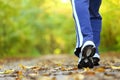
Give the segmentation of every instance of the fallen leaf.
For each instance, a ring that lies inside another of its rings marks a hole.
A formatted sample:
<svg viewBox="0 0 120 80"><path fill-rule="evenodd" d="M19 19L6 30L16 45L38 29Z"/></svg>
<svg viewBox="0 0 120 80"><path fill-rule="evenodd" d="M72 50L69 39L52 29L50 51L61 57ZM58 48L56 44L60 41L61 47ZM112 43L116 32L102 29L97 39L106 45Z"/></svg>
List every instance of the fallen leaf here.
<svg viewBox="0 0 120 80"><path fill-rule="evenodd" d="M0 66L0 69L4 68L2 67L4 66Z"/></svg>
<svg viewBox="0 0 120 80"><path fill-rule="evenodd" d="M52 77L52 79L50 80L57 80L56 77Z"/></svg>
<svg viewBox="0 0 120 80"><path fill-rule="evenodd" d="M61 71L66 71L67 69L65 67L61 67Z"/></svg>
<svg viewBox="0 0 120 80"><path fill-rule="evenodd" d="M41 74L44 76L50 76L50 73L43 73L45 74Z"/></svg>
<svg viewBox="0 0 120 80"><path fill-rule="evenodd" d="M72 76L73 80L82 80L86 77L85 76L81 74L77 74ZM68 79L66 80L71 80L71 77Z"/></svg>
<svg viewBox="0 0 120 80"><path fill-rule="evenodd" d="M88 68L84 68L85 73L86 71L90 71L90 68L86 67Z"/></svg>
<svg viewBox="0 0 120 80"><path fill-rule="evenodd" d="M32 77L37 77L39 75L36 73L31 73L27 76L34 78Z"/></svg>
<svg viewBox="0 0 120 80"><path fill-rule="evenodd" d="M5 74L10 74L14 72L16 70L11 69L10 70L6 70L2 73Z"/></svg>
<svg viewBox="0 0 120 80"><path fill-rule="evenodd" d="M78 68L76 67L74 67L70 70L78 70Z"/></svg>
<svg viewBox="0 0 120 80"><path fill-rule="evenodd" d="M95 72L93 71L88 71L83 74L93 76L95 75Z"/></svg>
<svg viewBox="0 0 120 80"><path fill-rule="evenodd" d="M17 73L19 75L23 75L23 72L21 71L17 71L14 73Z"/></svg>
<svg viewBox="0 0 120 80"><path fill-rule="evenodd" d="M99 68L95 68L94 71L97 72L105 72L105 68L101 67Z"/></svg>
<svg viewBox="0 0 120 80"><path fill-rule="evenodd" d="M17 77L16 80L23 80L21 79Z"/></svg>
<svg viewBox="0 0 120 80"><path fill-rule="evenodd" d="M118 66L111 66L112 69L120 70L120 66L116 67Z"/></svg>
<svg viewBox="0 0 120 80"><path fill-rule="evenodd" d="M24 69L22 70L26 69L39 70L41 68L37 66L25 66L21 64L19 64L20 68Z"/></svg>
<svg viewBox="0 0 120 80"><path fill-rule="evenodd" d="M45 77L40 77L39 80L51 80L51 78L49 77L43 76Z"/></svg>
<svg viewBox="0 0 120 80"><path fill-rule="evenodd" d="M23 76L24 76L22 71L17 71L13 72L18 75L17 76L16 80L19 79L17 80L22 80Z"/></svg>
<svg viewBox="0 0 120 80"><path fill-rule="evenodd" d="M67 68L67 70L78 70L78 68L76 67L71 67Z"/></svg>
<svg viewBox="0 0 120 80"><path fill-rule="evenodd" d="M24 70L25 68L26 70L26 66L25 66L21 64L19 64L19 67Z"/></svg>

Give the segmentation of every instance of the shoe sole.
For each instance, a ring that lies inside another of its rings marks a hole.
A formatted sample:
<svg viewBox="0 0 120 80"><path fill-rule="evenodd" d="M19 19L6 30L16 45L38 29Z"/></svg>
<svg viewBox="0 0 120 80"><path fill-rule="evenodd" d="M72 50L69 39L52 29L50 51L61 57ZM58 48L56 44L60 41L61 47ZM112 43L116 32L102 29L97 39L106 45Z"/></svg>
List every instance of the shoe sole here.
<svg viewBox="0 0 120 80"><path fill-rule="evenodd" d="M92 68L94 67L93 60L92 62L91 58L85 58L83 59L82 59L78 65L78 69L87 68L87 67Z"/></svg>
<svg viewBox="0 0 120 80"><path fill-rule="evenodd" d="M93 45L88 45L84 47L82 51L82 56L83 58L78 65L79 70L80 69L84 67L86 67L93 68L94 66L93 62L93 58L92 58L94 55L96 50L94 46L93 48Z"/></svg>
<svg viewBox="0 0 120 80"><path fill-rule="evenodd" d="M95 47L92 46L94 45L88 45L84 47L82 52L82 56L86 58L93 57L95 53L96 49L95 51Z"/></svg>
<svg viewBox="0 0 120 80"><path fill-rule="evenodd" d="M99 63L100 59L96 57L93 57L93 62L94 66L99 66L100 64Z"/></svg>

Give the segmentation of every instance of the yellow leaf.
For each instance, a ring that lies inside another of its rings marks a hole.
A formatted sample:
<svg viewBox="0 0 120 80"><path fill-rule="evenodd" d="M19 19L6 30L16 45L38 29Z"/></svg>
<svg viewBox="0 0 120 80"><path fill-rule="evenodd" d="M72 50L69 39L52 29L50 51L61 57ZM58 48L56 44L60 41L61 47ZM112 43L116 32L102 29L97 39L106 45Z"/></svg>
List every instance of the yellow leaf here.
<svg viewBox="0 0 120 80"><path fill-rule="evenodd" d="M85 73L86 71L90 71L90 68L86 67L88 68L84 68Z"/></svg>
<svg viewBox="0 0 120 80"><path fill-rule="evenodd" d="M40 77L39 80L51 80L51 78L46 76L42 76L44 77Z"/></svg>
<svg viewBox="0 0 120 80"><path fill-rule="evenodd" d="M2 67L4 66L0 66L0 69L4 68Z"/></svg>
<svg viewBox="0 0 120 80"><path fill-rule="evenodd" d="M25 66L21 64L19 64L20 68L25 69L27 69L38 70L41 68L37 66Z"/></svg>
<svg viewBox="0 0 120 80"><path fill-rule="evenodd" d="M37 77L39 75L36 73L31 73L27 75L30 77Z"/></svg>
<svg viewBox="0 0 120 80"><path fill-rule="evenodd" d="M64 71L68 70L64 67L61 67L62 72L63 71Z"/></svg>
<svg viewBox="0 0 120 80"><path fill-rule="evenodd" d="M84 77L86 77L82 74L76 74L72 76L73 80L84 80ZM71 80L71 78L70 76L69 79L66 80Z"/></svg>
<svg viewBox="0 0 120 80"><path fill-rule="evenodd" d="M6 70L5 69L4 74L10 74L14 72L16 70L11 69L10 70Z"/></svg>
<svg viewBox="0 0 120 80"><path fill-rule="evenodd" d="M120 70L120 66L116 67L118 66L111 66L112 69L115 69Z"/></svg>
<svg viewBox="0 0 120 80"><path fill-rule="evenodd" d="M26 69L26 66L25 66L21 64L19 64L19 67L22 69Z"/></svg>

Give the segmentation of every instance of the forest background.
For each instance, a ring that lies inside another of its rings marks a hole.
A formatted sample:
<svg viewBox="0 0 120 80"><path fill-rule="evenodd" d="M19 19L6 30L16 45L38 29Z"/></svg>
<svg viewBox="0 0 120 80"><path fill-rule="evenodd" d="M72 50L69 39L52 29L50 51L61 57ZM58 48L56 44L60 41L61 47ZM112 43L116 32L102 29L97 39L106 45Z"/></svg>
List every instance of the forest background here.
<svg viewBox="0 0 120 80"><path fill-rule="evenodd" d="M69 0L51 0L53 1L47 0L0 0L0 58L7 57L32 57L41 55L46 54L65 54L65 53L69 54L73 54L76 42L76 37L74 21L72 15L72 9L71 4ZM102 28L101 37L100 51L101 53L109 51L113 51L118 52L120 51L120 0L102 0L102 4L100 10L100 12L103 18Z"/></svg>

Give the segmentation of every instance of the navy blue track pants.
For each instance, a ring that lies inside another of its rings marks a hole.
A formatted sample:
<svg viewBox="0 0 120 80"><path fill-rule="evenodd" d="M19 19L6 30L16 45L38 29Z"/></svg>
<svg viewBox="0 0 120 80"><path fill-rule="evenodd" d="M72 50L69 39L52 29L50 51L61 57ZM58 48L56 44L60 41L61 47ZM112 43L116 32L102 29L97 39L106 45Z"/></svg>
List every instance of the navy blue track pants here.
<svg viewBox="0 0 120 80"><path fill-rule="evenodd" d="M76 49L81 47L84 43L84 42L89 41L93 41L96 47L96 53L98 53L99 55L98 47L100 43L100 35L101 29L102 19L100 14L99 13L99 9L101 4L101 0L71 0L73 11L73 15L76 26L76 38L77 36L76 40L77 38L76 45Z"/></svg>

